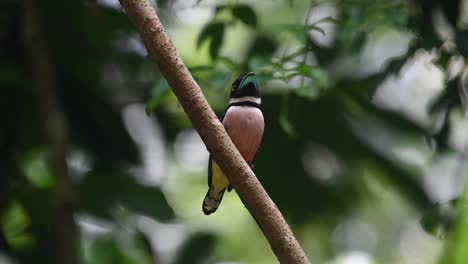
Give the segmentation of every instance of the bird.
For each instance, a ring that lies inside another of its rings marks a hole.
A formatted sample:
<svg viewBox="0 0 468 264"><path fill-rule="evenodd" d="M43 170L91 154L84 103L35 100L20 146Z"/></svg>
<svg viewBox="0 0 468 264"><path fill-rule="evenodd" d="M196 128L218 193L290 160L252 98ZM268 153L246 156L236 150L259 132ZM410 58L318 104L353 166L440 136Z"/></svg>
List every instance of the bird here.
<svg viewBox="0 0 468 264"><path fill-rule="evenodd" d="M261 97L255 74L251 72L241 76L233 82L230 93L229 104L223 118L221 118L222 123L231 139L238 150L247 163L253 168L253 162L263 136L265 124L261 108ZM226 176L217 163L210 154L208 164L208 191L203 201L202 209L205 215L209 215L213 213L218 209L224 194L225 190L231 191L233 188Z"/></svg>

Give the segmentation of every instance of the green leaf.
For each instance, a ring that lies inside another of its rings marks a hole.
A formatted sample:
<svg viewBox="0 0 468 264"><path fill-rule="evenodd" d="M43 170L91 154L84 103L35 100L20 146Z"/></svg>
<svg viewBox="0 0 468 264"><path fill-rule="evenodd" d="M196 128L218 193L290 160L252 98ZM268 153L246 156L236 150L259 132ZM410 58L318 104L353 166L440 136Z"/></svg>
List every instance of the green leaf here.
<svg viewBox="0 0 468 264"><path fill-rule="evenodd" d="M256 27L257 25L257 17L255 12L251 6L247 5L237 5L232 8L232 15L243 23L247 25L252 27Z"/></svg>
<svg viewBox="0 0 468 264"><path fill-rule="evenodd" d="M441 205L439 204L434 204L427 209L424 213L420 221L421 225L427 233L429 233L439 238L445 238L448 233L453 229L454 224L456 215L454 206L450 204Z"/></svg>
<svg viewBox="0 0 468 264"><path fill-rule="evenodd" d="M29 79L29 76L23 71L24 70L14 63L1 63L0 66L0 81L1 87L0 89L9 87L22 88L27 87Z"/></svg>
<svg viewBox="0 0 468 264"><path fill-rule="evenodd" d="M223 64L229 68L229 69L234 70L239 68L239 64L230 58L228 57L224 57L224 56L219 58L219 62Z"/></svg>
<svg viewBox="0 0 468 264"><path fill-rule="evenodd" d="M128 132L123 121L120 110L115 108L105 96L100 87L85 88L79 89L84 83L76 79L76 83L71 81L63 93L63 102L69 123L70 131L74 131L73 136L73 143L78 144L83 151L90 154L98 163L102 164L104 163L114 165L120 162L129 163L138 163L140 160L140 153Z"/></svg>
<svg viewBox="0 0 468 264"><path fill-rule="evenodd" d="M168 221L174 218L174 212L167 202L164 195L159 188L155 187L142 185L136 182L132 177L121 172L113 171L102 171L94 171L87 175L80 185L81 199L83 206L91 213L97 216L107 218L112 218L112 213L116 206L122 206L133 212L146 215L160 221Z"/></svg>
<svg viewBox="0 0 468 264"><path fill-rule="evenodd" d="M173 263L176 264L190 264L207 263L207 259L212 253L215 239L214 235L207 233L198 233L193 235L187 240L179 251L178 255Z"/></svg>
<svg viewBox="0 0 468 264"><path fill-rule="evenodd" d="M219 34L224 32L224 23L220 22L213 22L215 23L210 23L205 26L200 33L200 34L197 40L197 48L199 48L204 41L211 39L216 35L220 35Z"/></svg>
<svg viewBox="0 0 468 264"><path fill-rule="evenodd" d="M148 263L158 263L146 238L141 232L136 232L127 230L125 224L123 230L117 228L111 232L97 236L83 236L83 244L87 244L87 249L83 256L85 264L115 264L132 264L137 263L141 264Z"/></svg>
<svg viewBox="0 0 468 264"><path fill-rule="evenodd" d="M327 88L329 85L329 81L328 74L323 70L319 68L315 67L307 67L306 73L315 83L319 88Z"/></svg>
<svg viewBox="0 0 468 264"><path fill-rule="evenodd" d="M221 22L213 22L215 23L210 23L205 26L201 32L198 38L197 43L197 47L200 47L206 40L210 40L211 39L209 50L210 57L213 59L217 57L223 41L225 26L225 24Z"/></svg>
<svg viewBox="0 0 468 264"><path fill-rule="evenodd" d="M293 77L298 75L303 76L310 78L315 82L315 86L319 87L320 88L324 88L328 87L329 84L328 77L327 73L323 70L317 67L311 66L306 64L302 64L295 69L297 71L287 75L288 80L289 79Z"/></svg>
<svg viewBox="0 0 468 264"><path fill-rule="evenodd" d="M351 54L356 55L360 54L366 42L368 34L367 33L363 31L359 31L351 43L350 50L351 48Z"/></svg>
<svg viewBox="0 0 468 264"><path fill-rule="evenodd" d="M293 93L299 96L304 97L310 99L317 99L319 95L318 89L317 89L312 86L303 86L293 90Z"/></svg>
<svg viewBox="0 0 468 264"><path fill-rule="evenodd" d="M256 55L264 56L268 56L272 54L277 50L278 46L278 42L274 39L268 36L262 35L258 35L248 53L248 57L250 58Z"/></svg>
<svg viewBox="0 0 468 264"><path fill-rule="evenodd" d="M281 127L287 135L291 138L295 138L297 134L295 129L291 123L288 117L286 110L282 110L279 116L279 123Z"/></svg>
<svg viewBox="0 0 468 264"><path fill-rule="evenodd" d="M166 8L168 6L169 0L157 0L158 9L159 8ZM200 2L199 0L198 2Z"/></svg>
<svg viewBox="0 0 468 264"><path fill-rule="evenodd" d="M468 252L466 249L468 245L468 216L467 203L468 193L466 189L465 189L460 199L456 205L456 213L451 220L454 224L454 228L449 234L449 239L446 240L445 251L441 254L439 263L442 264L446 263L457 264L462 264L467 262L468 258ZM462 163L466 161L466 159L462 159ZM466 187L466 179L464 183Z"/></svg>
<svg viewBox="0 0 468 264"><path fill-rule="evenodd" d="M161 95L151 98L146 105L145 110L146 114L149 115L153 112L153 110L159 106L162 102L170 96L171 92L171 90L170 89L166 89Z"/></svg>
<svg viewBox="0 0 468 264"><path fill-rule="evenodd" d="M125 255L122 253L117 244L111 237L103 237L105 238L100 238L96 240L91 243L90 258L87 263L91 264L104 263L102 264L113 263L125 263Z"/></svg>
<svg viewBox="0 0 468 264"><path fill-rule="evenodd" d="M457 47L458 47L461 54L466 58L468 55L468 30L467 29L460 31L456 36Z"/></svg>
<svg viewBox="0 0 468 264"><path fill-rule="evenodd" d="M213 71L213 66L211 65L201 65L197 66L189 66L188 68L191 73L195 73L209 71L207 72Z"/></svg>
<svg viewBox="0 0 468 264"><path fill-rule="evenodd" d="M139 185L134 182L128 185L124 188L123 192L118 195L117 198L118 203L131 210L131 211L151 217L160 221L168 221L174 219L174 213L172 209L169 205L163 193L159 188L147 186Z"/></svg>
<svg viewBox="0 0 468 264"><path fill-rule="evenodd" d="M308 34L309 31L317 31L324 35L326 34L324 30L320 27L315 25L308 25L304 28L306 28Z"/></svg>
<svg viewBox="0 0 468 264"><path fill-rule="evenodd" d="M213 33L213 37L211 42L210 45L209 53L211 58L214 59L218 57L220 48L223 41L224 33L224 24L218 24L220 25Z"/></svg>
<svg viewBox="0 0 468 264"><path fill-rule="evenodd" d="M163 80L165 81L158 82L158 84L153 88L154 93L153 97L147 102L145 109L146 114L148 115L163 102L171 95L171 90L165 79Z"/></svg>
<svg viewBox="0 0 468 264"><path fill-rule="evenodd" d="M20 202L15 200L11 202L8 208L5 213L1 215L0 222L0 231L4 233L7 240L10 246L16 249L24 249L33 246L35 242L34 238L31 234L26 232L31 223L31 220L24 208Z"/></svg>
<svg viewBox="0 0 468 264"><path fill-rule="evenodd" d="M44 145L29 149L26 153L25 153L20 162L20 168L23 173L35 188L48 188L52 187L53 183L52 176L50 169L47 162L47 149Z"/></svg>
<svg viewBox="0 0 468 264"><path fill-rule="evenodd" d="M313 25L316 25L322 23L333 23L338 24L340 22L337 18L330 16L326 16L328 17L325 17L314 22Z"/></svg>
<svg viewBox="0 0 468 264"><path fill-rule="evenodd" d="M222 11L230 9L229 8L229 6L227 5L217 5L215 11L215 17L221 13Z"/></svg>
<svg viewBox="0 0 468 264"><path fill-rule="evenodd" d="M283 24L281 25L280 25L279 29L285 31L289 33L293 36L300 41L304 41L309 38L308 37L308 33L311 31L317 31L324 35L325 35L325 31L320 27L314 24L307 25L289 24Z"/></svg>

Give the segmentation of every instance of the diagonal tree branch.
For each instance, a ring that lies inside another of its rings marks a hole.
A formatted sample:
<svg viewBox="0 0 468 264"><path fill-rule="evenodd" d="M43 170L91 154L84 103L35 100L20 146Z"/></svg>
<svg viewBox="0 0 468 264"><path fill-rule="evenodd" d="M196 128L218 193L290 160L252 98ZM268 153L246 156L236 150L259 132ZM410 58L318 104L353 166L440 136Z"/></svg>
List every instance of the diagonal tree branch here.
<svg viewBox="0 0 468 264"><path fill-rule="evenodd" d="M77 263L76 226L73 217L77 201L77 196L68 172L68 167L66 161L66 154L68 142L68 135L65 116L61 106L58 94L58 87L55 69L51 60L47 42L38 8L39 0L23 0L23 42L32 75L35 90L39 104L45 137L49 148L49 159L54 179L54 188L52 197L53 211L53 220L52 231L54 236L54 250L56 263L63 263L72 264Z"/></svg>
<svg viewBox="0 0 468 264"><path fill-rule="evenodd" d="M144 42L147 49L152 56L180 102L184 110L215 160L226 174L244 204L258 224L269 242L272 249L281 263L309 263L307 257L294 236L287 223L275 204L270 198L250 168L244 160L230 139L223 126L207 102L200 88L191 75L168 36L153 8L148 0L119 0L129 17L138 30Z"/></svg>

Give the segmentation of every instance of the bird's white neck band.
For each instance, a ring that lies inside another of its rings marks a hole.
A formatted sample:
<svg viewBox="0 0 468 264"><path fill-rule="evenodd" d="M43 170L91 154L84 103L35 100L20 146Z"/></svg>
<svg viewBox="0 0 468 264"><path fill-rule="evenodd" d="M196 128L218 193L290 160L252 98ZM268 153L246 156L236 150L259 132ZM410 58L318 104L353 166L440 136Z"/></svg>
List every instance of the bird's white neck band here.
<svg viewBox="0 0 468 264"><path fill-rule="evenodd" d="M231 98L229 102L230 104L244 102L250 102L258 104L261 104L261 98L259 98L251 96L243 96L245 97L235 98Z"/></svg>

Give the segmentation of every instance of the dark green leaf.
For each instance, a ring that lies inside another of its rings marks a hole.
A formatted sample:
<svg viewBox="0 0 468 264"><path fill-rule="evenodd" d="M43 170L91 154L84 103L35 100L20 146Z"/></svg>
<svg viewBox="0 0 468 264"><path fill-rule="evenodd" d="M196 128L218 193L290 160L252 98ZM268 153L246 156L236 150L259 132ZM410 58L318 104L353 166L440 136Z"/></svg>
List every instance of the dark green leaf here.
<svg viewBox="0 0 468 264"><path fill-rule="evenodd" d="M279 115L279 122L280 126L287 135L291 138L295 138L297 134L295 129L288 116L287 101L285 98L284 100L282 108L282 109Z"/></svg>
<svg viewBox="0 0 468 264"><path fill-rule="evenodd" d="M301 96L310 99L317 99L319 95L318 89L316 87L310 86L301 86L303 87L299 87L293 90L293 93L299 96Z"/></svg>
<svg viewBox="0 0 468 264"><path fill-rule="evenodd" d="M468 55L468 30L466 29L464 30L459 32L456 36L457 47L458 47L461 54L466 58Z"/></svg>
<svg viewBox="0 0 468 264"><path fill-rule="evenodd" d="M287 75L288 80L289 79L295 76L304 76L309 78L313 80L316 87L322 88L326 88L329 85L328 80L328 76L326 72L321 69L320 68L304 64L302 64L296 68L296 72Z"/></svg>
<svg viewBox="0 0 468 264"><path fill-rule="evenodd" d="M31 220L21 203L18 201L12 201L4 214L0 216L0 232L4 233L5 238L9 245L11 247L18 250L22 250L26 248L30 248L35 244L34 238L31 234L27 232L27 228L31 225Z"/></svg>
<svg viewBox="0 0 468 264"><path fill-rule="evenodd" d="M243 23L252 27L256 27L257 25L257 17L255 12L251 6L247 5L237 5L232 8L232 15Z"/></svg>
<svg viewBox="0 0 468 264"><path fill-rule="evenodd" d="M146 115L150 115L153 110L159 106L162 102L168 98L169 98L172 93L170 88L166 80L164 79L157 83L153 89L153 96L147 103L145 109Z"/></svg>
<svg viewBox="0 0 468 264"><path fill-rule="evenodd" d="M138 163L140 159L140 154L134 142L125 127L120 111L113 106L102 93L95 87L86 87L82 82L77 79L72 79L76 82L71 82L67 88L63 93L64 109L69 121L70 131L76 131L72 139L74 144L80 145L83 150L88 153L100 163L114 164L119 162Z"/></svg>
<svg viewBox="0 0 468 264"><path fill-rule="evenodd" d="M157 0L158 7L160 8L164 8L168 6L169 0ZM200 0L196 3L198 4L201 0Z"/></svg>
<svg viewBox="0 0 468 264"><path fill-rule="evenodd" d="M10 87L17 88L25 88L28 83L29 79L28 80L29 77L24 70L19 67L15 64L11 63L0 63L0 82L1 86L0 90L3 89Z"/></svg>
<svg viewBox="0 0 468 264"><path fill-rule="evenodd" d="M229 8L229 6L227 5L217 5L215 11L215 17L224 10L230 9Z"/></svg>
<svg viewBox="0 0 468 264"><path fill-rule="evenodd" d="M218 57L220 48L223 41L224 33L224 24L220 24L220 25L217 30L214 31L212 40L210 44L209 53L211 58L214 59Z"/></svg>
<svg viewBox="0 0 468 264"><path fill-rule="evenodd" d="M141 264L158 263L146 238L141 232L130 232L118 228L107 233L96 236L84 236L83 243L87 245L87 249L84 253L83 260L85 264L131 264L137 263Z"/></svg>
<svg viewBox="0 0 468 264"><path fill-rule="evenodd" d="M449 218L453 224L454 228L453 232L448 233L450 236L448 240L446 240L445 254L441 255L441 263L464 264L468 259L468 253L466 249L468 243L467 239L468 235L468 211L466 206L467 204L467 193L466 188L456 205L456 214L454 215L452 214Z"/></svg>
<svg viewBox="0 0 468 264"><path fill-rule="evenodd" d="M191 236L182 246L178 253L174 262L174 264L198 264L207 263L207 259L212 253L214 247L214 243L215 239L214 235L207 233L196 233Z"/></svg>
<svg viewBox="0 0 468 264"><path fill-rule="evenodd" d="M359 55L362 50L367 39L367 35L369 35L365 32L361 31L359 32L358 32L356 36L352 42L350 48L352 54L355 55Z"/></svg>
<svg viewBox="0 0 468 264"><path fill-rule="evenodd" d="M171 91L170 89L166 89L162 94L154 97L150 99L146 105L145 110L146 114L149 115L150 115L152 111L159 106L163 101L171 95Z"/></svg>
<svg viewBox="0 0 468 264"><path fill-rule="evenodd" d="M434 204L425 211L420 221L422 226L426 232L431 234L439 238L444 238L449 232L453 227L455 223L456 212L454 206L448 204L442 205L438 204Z"/></svg>
<svg viewBox="0 0 468 264"><path fill-rule="evenodd" d="M209 48L209 52L210 56L212 59L217 58L221 45L223 41L225 26L225 24L220 22L214 22L216 23L211 23L206 25L201 32L197 41L197 47L201 47L200 46L203 42L207 40L211 40Z"/></svg>
<svg viewBox="0 0 468 264"><path fill-rule="evenodd" d="M172 209L169 205L163 193L159 188L141 185L134 183L129 183L126 187L117 197L119 203L133 212L141 214L146 215L160 221L171 221L174 217L174 213Z"/></svg>
<svg viewBox="0 0 468 264"><path fill-rule="evenodd" d="M224 56L219 58L219 62L224 64L225 65L230 69L234 70L239 68L239 64L230 58L228 57L224 57Z"/></svg>
<svg viewBox="0 0 468 264"><path fill-rule="evenodd" d="M248 53L249 58L257 55L264 56L268 56L272 54L277 50L278 46L278 42L272 38L268 36L262 35L258 35Z"/></svg>
<svg viewBox="0 0 468 264"><path fill-rule="evenodd" d="M322 18L314 22L313 25L317 25L323 23L333 23L338 24L340 21L336 18L331 16L327 16L327 17Z"/></svg>
<svg viewBox="0 0 468 264"><path fill-rule="evenodd" d="M213 70L213 66L209 65L199 65L201 66L196 66L188 67L189 71L193 73L195 73L207 71L211 71Z"/></svg>
<svg viewBox="0 0 468 264"><path fill-rule="evenodd" d="M111 237L105 237L95 240L91 245L90 260L91 264L96 264L101 263L105 264L116 263L120 264L125 263L125 255L121 251L118 246L115 240Z"/></svg>
<svg viewBox="0 0 468 264"><path fill-rule="evenodd" d="M326 34L324 30L320 27L315 25L309 25L305 28L307 28L308 32L313 31L317 31L324 35Z"/></svg>
<svg viewBox="0 0 468 264"><path fill-rule="evenodd" d="M224 31L225 24L220 22L215 22L205 25L205 26L200 33L197 40L197 47L199 48L204 41L215 38L215 36L221 35L225 32Z"/></svg>
<svg viewBox="0 0 468 264"><path fill-rule="evenodd" d="M299 71L302 75L310 77L315 82L317 86L322 88L328 86L328 77L325 71L317 67L309 66L304 64L299 67Z"/></svg>
<svg viewBox="0 0 468 264"><path fill-rule="evenodd" d="M304 41L308 39L308 33L312 31L317 31L324 35L325 35L325 32L321 27L314 24L309 25L293 24L281 24L279 28L284 31L287 32L293 36L300 41Z"/></svg>
<svg viewBox="0 0 468 264"><path fill-rule="evenodd" d="M154 218L160 221L166 221L170 220L174 217L174 213L172 209L168 204L163 194L159 188L139 184L130 176L114 171L94 171L87 175L80 185L81 197L82 203L85 209L97 216L106 218L110 218L117 205L123 206L133 212L143 214Z"/></svg>
<svg viewBox="0 0 468 264"><path fill-rule="evenodd" d="M47 156L48 152L46 146L38 146L28 150L24 155L20 163L20 168L22 172L27 178L34 187L39 188L49 188L53 185L53 181L51 173L47 161Z"/></svg>

